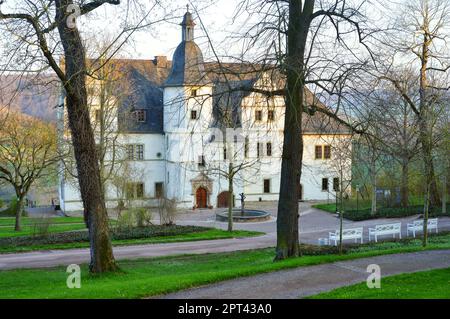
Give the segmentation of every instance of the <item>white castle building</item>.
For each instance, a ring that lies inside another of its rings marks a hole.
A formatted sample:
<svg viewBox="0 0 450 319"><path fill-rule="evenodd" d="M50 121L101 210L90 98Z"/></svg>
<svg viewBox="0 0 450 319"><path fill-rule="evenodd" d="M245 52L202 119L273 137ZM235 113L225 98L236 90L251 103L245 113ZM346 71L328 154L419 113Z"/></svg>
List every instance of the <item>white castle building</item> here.
<svg viewBox="0 0 450 319"><path fill-rule="evenodd" d="M228 206L229 174L230 167L235 174L233 180L233 193L236 198L234 205L239 206L238 194L244 193L247 201L277 201L279 192L285 106L283 97L270 97L254 92L253 88L272 90L282 87L283 82L273 71L263 70L260 66L236 63L204 62L202 52L194 41L194 23L191 13L186 12L182 24L182 40L175 51L171 62L161 55L152 60L114 60L109 63L120 85L116 86L112 98L98 97L94 89L102 86L101 79L89 81L91 119L96 132L105 109L100 107L104 103L117 106L117 112L108 111L113 124L107 129L116 133L114 141L123 147L123 152L115 151L125 161L110 171L126 179L126 183L120 186L111 179L105 182L106 199L108 207L115 207L124 196L136 206L156 207L161 196L175 200L179 208L208 208ZM350 140L350 136L346 130L317 113L313 115L303 114L304 142L303 167L300 185L299 200L333 200L341 172L334 166L334 148L337 142ZM67 211L83 210L76 181L66 170L60 176L59 196L62 210ZM67 140L69 135L65 125L65 113L63 107L59 114L59 124ZM321 103L307 90L306 103ZM106 161L111 161L113 149L120 147L107 148ZM347 180L350 175L350 164L343 174Z"/></svg>

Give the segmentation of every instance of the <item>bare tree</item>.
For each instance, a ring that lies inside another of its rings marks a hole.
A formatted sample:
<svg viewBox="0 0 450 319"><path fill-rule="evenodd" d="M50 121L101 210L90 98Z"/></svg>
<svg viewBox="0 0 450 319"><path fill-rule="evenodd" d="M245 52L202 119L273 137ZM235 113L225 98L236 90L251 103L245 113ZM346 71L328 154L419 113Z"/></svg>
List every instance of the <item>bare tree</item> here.
<svg viewBox="0 0 450 319"><path fill-rule="evenodd" d="M405 209L409 204L409 168L410 164L415 158L419 150L419 142L417 128L417 121L406 102L400 99L392 89L384 91L380 97L377 109L379 117L377 121L381 127L384 133L380 141L385 152L391 156L401 167L401 184L400 182L401 204Z"/></svg>
<svg viewBox="0 0 450 319"><path fill-rule="evenodd" d="M416 116L419 128L419 136L426 175L426 181L430 194L430 203L436 207L440 202L435 176L432 151L433 147L433 124L436 120L437 110L442 108L442 102L443 92L448 91L450 87L448 81L450 67L448 62L449 56L445 49L445 41L449 35L448 23L450 16L450 6L447 1L433 0L415 0L399 8L404 13L396 27L396 35L389 33L393 40L389 46L389 50L395 50L388 61L389 66L380 78L391 83Z"/></svg>
<svg viewBox="0 0 450 319"><path fill-rule="evenodd" d="M446 102L444 93L450 89L449 80L450 71L449 56L446 42L449 36L450 6L449 1L435 0L416 0L401 5L396 8L404 13L395 25L394 31L387 34L389 40L386 44L387 48L392 51L384 65L380 79L392 83L398 93L409 106L417 118L424 170L425 180L425 214L423 246L427 244L427 225L429 206L439 206L440 198L435 175L433 156L434 125L438 116L438 112Z"/></svg>
<svg viewBox="0 0 450 319"><path fill-rule="evenodd" d="M357 153L357 159L360 164L366 164L370 182L371 188L371 214L375 215L377 211L377 178L379 174L383 167L384 158L385 154L382 149L378 133L377 133L370 129L374 127L372 126L367 130L370 130L372 134L366 134L357 140L361 151L362 150L364 151Z"/></svg>
<svg viewBox="0 0 450 319"><path fill-rule="evenodd" d="M38 180L54 173L56 164L59 160L56 150L56 130L54 126L36 119L12 111L2 110L0 113L0 120L3 124L0 127L0 180L10 184L14 189L17 199L15 227L16 232L21 230L21 218L23 211L24 201L30 189Z"/></svg>
<svg viewBox="0 0 450 319"><path fill-rule="evenodd" d="M298 204L299 179L301 175L303 151L302 128L302 114L307 113L311 115L317 112L331 117L340 123L348 126L359 134L364 131L360 124L349 118L342 109L342 87L349 77L356 75L360 69L370 61L370 54L357 57L357 52L345 40L346 35L356 35L357 42L362 45L362 50L367 48L366 42L373 32L366 28L368 24L362 9L365 1L354 4L344 0L328 1L301 0L281 1L255 1L247 0L241 2L239 11L251 16L258 22L246 29L245 36L249 43L248 48L254 48L260 45L263 49L259 57L255 54L260 63L274 69L280 70L285 79L285 86L279 90L262 92L270 96L280 95L285 97L285 116L280 193L278 207L276 260L299 255L298 217L299 219ZM307 86L313 88L313 93L321 92L324 98L338 97L334 101L334 108L323 107L317 98L308 97L305 93ZM338 54L336 46L343 50ZM330 33L335 42L330 41Z"/></svg>
<svg viewBox="0 0 450 319"><path fill-rule="evenodd" d="M237 182L244 183L248 182L249 178L248 176L252 177L259 172L259 168L262 164L259 157L249 157L247 153L248 151L248 139L237 135L236 131L232 129L233 134L226 134L226 138L219 140L215 142L216 156L213 156L217 159L209 163L205 163L205 171L212 175L216 175L220 178L224 178L228 183L228 231L233 231L233 206L235 193L234 192L234 184Z"/></svg>
<svg viewBox="0 0 450 319"><path fill-rule="evenodd" d="M96 151L94 132L92 126L88 106L88 97L86 83L87 68L85 48L78 28L75 19L93 12L100 7L107 4L114 5L119 5L121 0L94 0L90 1L58 0L41 0L34 2L25 0L18 3L7 13L3 11L5 1L1 0L0 20L9 33L15 35L16 49L12 54L22 53L25 57L17 60L26 67L31 67L44 69L50 67L61 82L65 93L65 103L77 167L77 172L85 214L85 219L89 230L91 249L91 257L90 270L95 273L100 273L117 270L117 266L114 259L108 227L108 222L103 189L100 173L98 155ZM155 5L138 20L138 26L125 23L124 30L117 36L127 39L137 28L147 25L148 16ZM57 54L61 49L64 58L61 65L57 60Z"/></svg>
<svg viewBox="0 0 450 319"><path fill-rule="evenodd" d="M109 39L99 39L94 44L90 43L89 54L96 57L88 60L88 74L87 81L88 105L96 146L99 164L101 184L106 198L110 187L119 175L130 174L129 170L125 165L127 160L126 147L127 138L119 129L119 114L128 110L123 105L123 100L133 94L133 89L127 78L127 73L121 67L120 61L110 60L109 57L112 51L120 52L120 49L116 48L118 44ZM73 156L65 156L63 162L68 180L79 191L78 179L72 142L67 133L67 139L61 139L61 148L68 151ZM64 120L66 128L68 121L67 114L65 113Z"/></svg>
<svg viewBox="0 0 450 319"><path fill-rule="evenodd" d="M342 253L343 249L342 233L343 227L343 220L345 212L344 197L348 196L352 180L351 170L352 166L353 150L352 146L353 142L353 136L340 137L335 137L331 144L332 160L328 163L327 167L339 177L333 180L333 190L339 194L339 208L337 208L339 212L340 237L339 240L339 252Z"/></svg>

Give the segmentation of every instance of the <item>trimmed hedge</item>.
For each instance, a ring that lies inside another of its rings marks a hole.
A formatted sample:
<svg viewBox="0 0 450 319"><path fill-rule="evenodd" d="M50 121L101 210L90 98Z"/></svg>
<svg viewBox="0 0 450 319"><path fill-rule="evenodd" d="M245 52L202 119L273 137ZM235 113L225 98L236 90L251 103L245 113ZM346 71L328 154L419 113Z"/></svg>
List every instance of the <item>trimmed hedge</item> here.
<svg viewBox="0 0 450 319"><path fill-rule="evenodd" d="M0 212L0 217L15 217L16 213L17 202L17 198L16 197L12 197L11 201L9 203L8 207ZM22 212L22 216L25 217L28 215L25 209L25 207ZM1 208L3 206L1 205L0 205Z"/></svg>
<svg viewBox="0 0 450 319"><path fill-rule="evenodd" d="M300 243L299 248L301 255L310 256L317 255L321 255L338 254L339 252L339 247L337 246L327 246L329 245L320 246L308 244ZM343 247L343 253L347 253L348 249L347 247Z"/></svg>
<svg viewBox="0 0 450 319"><path fill-rule="evenodd" d="M136 239L179 235L204 231L211 230L211 228L196 226L187 226L173 225L167 226L151 225L144 227L120 228L113 228L111 231L111 239L115 240ZM49 234L45 236L25 236L0 238L0 247L5 246L12 247L35 245L57 244L61 244L79 242L89 242L88 230L83 230L81 231L75 231Z"/></svg>
<svg viewBox="0 0 450 319"><path fill-rule="evenodd" d="M395 218L406 217L418 214L423 214L423 205L417 205L404 208L400 207L392 208L379 208L374 216L371 213L371 209L358 210L350 210L344 212L344 218L354 221L359 221L371 219L382 218ZM429 217L450 216L450 204L447 204L447 213L444 215L441 207L430 207Z"/></svg>

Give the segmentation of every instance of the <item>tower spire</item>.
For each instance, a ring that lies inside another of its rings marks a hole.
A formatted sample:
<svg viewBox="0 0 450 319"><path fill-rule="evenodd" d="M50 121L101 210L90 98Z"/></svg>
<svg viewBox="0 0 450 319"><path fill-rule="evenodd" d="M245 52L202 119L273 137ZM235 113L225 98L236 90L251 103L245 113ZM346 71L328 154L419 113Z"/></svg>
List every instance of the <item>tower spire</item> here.
<svg viewBox="0 0 450 319"><path fill-rule="evenodd" d="M171 71L165 83L166 87L170 86L174 87L187 86L200 86L209 85L210 81L207 76L204 66L203 57L201 50L195 42L193 33L195 24L191 13L188 10L184 15L183 20L180 24L182 28L182 40L175 51L173 57ZM188 4L185 9L189 10Z"/></svg>
<svg viewBox="0 0 450 319"><path fill-rule="evenodd" d="M182 23L180 24L182 27L182 41L193 41L194 37L194 28L195 24L193 20L192 14L189 11L189 4L187 4L186 7L186 12L184 15Z"/></svg>

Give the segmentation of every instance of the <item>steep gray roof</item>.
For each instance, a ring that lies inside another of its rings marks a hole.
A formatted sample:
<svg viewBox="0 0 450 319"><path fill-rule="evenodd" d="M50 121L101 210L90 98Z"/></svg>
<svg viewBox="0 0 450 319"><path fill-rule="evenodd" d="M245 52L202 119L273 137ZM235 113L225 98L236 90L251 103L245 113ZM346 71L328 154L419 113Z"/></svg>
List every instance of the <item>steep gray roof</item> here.
<svg viewBox="0 0 450 319"><path fill-rule="evenodd" d="M242 124L241 118L242 100L252 92L250 90L256 82L257 78L253 78L251 79L225 82L215 82L214 85L212 94L213 102L213 126L224 128L229 127L240 127Z"/></svg>
<svg viewBox="0 0 450 319"><path fill-rule="evenodd" d="M206 74L204 66L203 55L197 44L193 41L182 41L177 47L173 56L173 62L171 71L167 80L164 85L167 86L201 86L206 85L210 82Z"/></svg>
<svg viewBox="0 0 450 319"><path fill-rule="evenodd" d="M163 90L168 78L172 63L163 57L158 57L154 60L111 60L120 72L124 88L120 88L120 94L124 95L119 116L119 127L122 131L136 133L163 133ZM242 100L251 93L250 89L258 79L260 74L260 68L254 65L235 63L218 64L209 62L203 64L205 73L213 86L212 98L213 108L213 125L219 127L239 127L241 123L241 110ZM344 134L349 132L347 127L341 125L320 112L316 111L314 115L303 114L303 126L305 134ZM131 111L140 109L147 110L146 123L137 122L130 117ZM305 95L307 104L326 108L308 89Z"/></svg>
<svg viewBox="0 0 450 319"><path fill-rule="evenodd" d="M107 68L113 69L116 75L111 77L116 77L118 83L115 87L115 95L119 100L118 125L120 131L131 133L163 133L163 83L167 77L172 64L164 57L157 57L153 60L137 60L119 59L111 60ZM137 110L145 110L146 114L146 118L145 122L138 122L133 118L133 112Z"/></svg>
<svg viewBox="0 0 450 319"><path fill-rule="evenodd" d="M163 90L160 85L149 80L136 69L131 69L127 77L128 83L132 88L130 94L127 94L122 100L120 107L118 119L119 130L134 133L139 133L143 132L150 133L163 133ZM137 122L132 115L135 110L145 110L146 114L146 118L145 122Z"/></svg>

